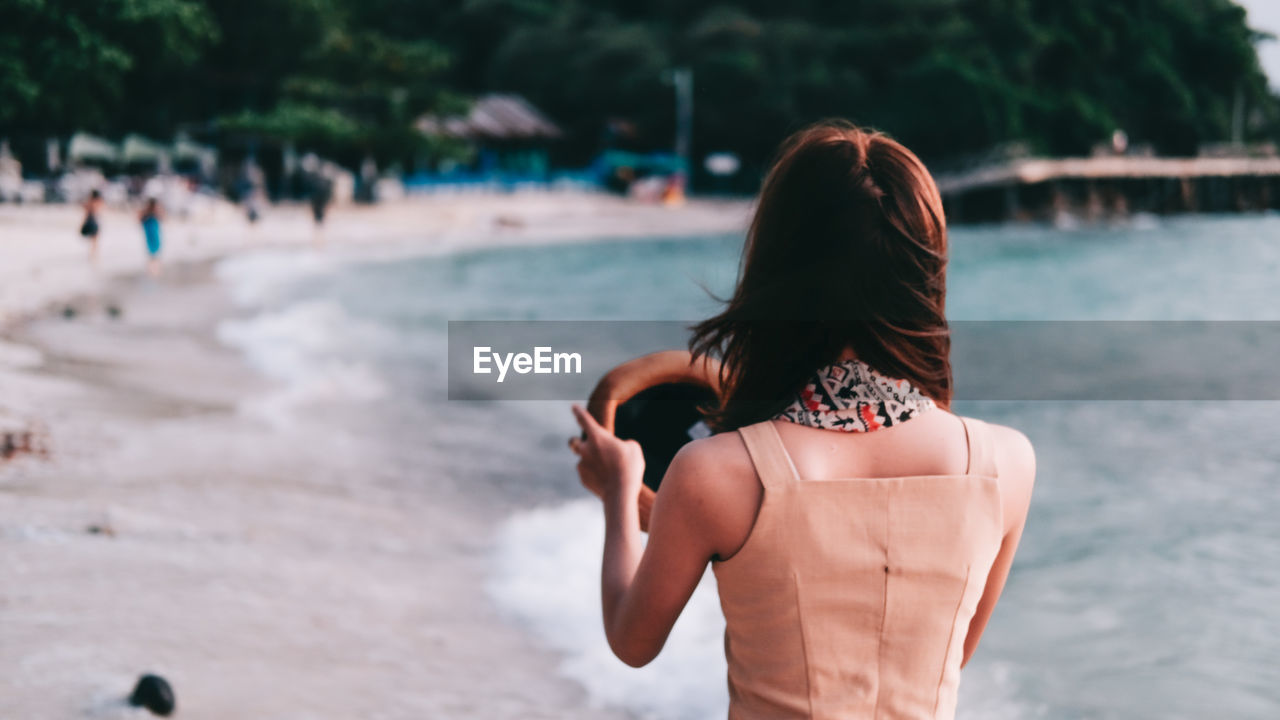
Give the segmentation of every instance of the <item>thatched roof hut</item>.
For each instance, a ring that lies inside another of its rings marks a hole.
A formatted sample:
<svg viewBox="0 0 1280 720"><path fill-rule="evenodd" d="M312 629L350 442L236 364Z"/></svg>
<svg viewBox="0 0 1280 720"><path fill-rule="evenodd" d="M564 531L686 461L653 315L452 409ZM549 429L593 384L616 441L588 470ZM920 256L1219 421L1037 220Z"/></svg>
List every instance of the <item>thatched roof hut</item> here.
<svg viewBox="0 0 1280 720"><path fill-rule="evenodd" d="M521 96L512 94L492 94L478 98L465 116L441 116L430 114L420 117L415 124L418 130L428 135L486 142L545 140L558 139L562 134L561 129Z"/></svg>

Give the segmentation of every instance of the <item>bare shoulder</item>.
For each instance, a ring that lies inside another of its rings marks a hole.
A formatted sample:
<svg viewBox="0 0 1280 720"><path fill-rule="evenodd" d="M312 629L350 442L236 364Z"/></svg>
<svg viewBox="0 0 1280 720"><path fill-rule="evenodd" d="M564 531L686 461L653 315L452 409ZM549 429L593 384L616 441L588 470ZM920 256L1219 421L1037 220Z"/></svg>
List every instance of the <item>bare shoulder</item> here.
<svg viewBox="0 0 1280 720"><path fill-rule="evenodd" d="M991 431L998 466L1002 476L1008 475L1034 481L1036 462L1034 448L1025 434L1011 427L987 423Z"/></svg>
<svg viewBox="0 0 1280 720"><path fill-rule="evenodd" d="M755 471L745 445L738 432L725 432L688 443L677 452L670 465L662 486L664 493L670 488L680 493L713 494L734 490L746 480L755 481Z"/></svg>
<svg viewBox="0 0 1280 720"><path fill-rule="evenodd" d="M1007 531L1020 531L1028 511L1036 473L1036 461L1034 449L1029 439L1021 432L1013 428L989 423L1004 504Z"/></svg>
<svg viewBox="0 0 1280 720"><path fill-rule="evenodd" d="M727 432L686 444L674 457L664 478L654 506L654 527L660 514L680 525L696 529L695 533L710 557L728 557L740 547L749 533L763 495L751 458L739 433Z"/></svg>

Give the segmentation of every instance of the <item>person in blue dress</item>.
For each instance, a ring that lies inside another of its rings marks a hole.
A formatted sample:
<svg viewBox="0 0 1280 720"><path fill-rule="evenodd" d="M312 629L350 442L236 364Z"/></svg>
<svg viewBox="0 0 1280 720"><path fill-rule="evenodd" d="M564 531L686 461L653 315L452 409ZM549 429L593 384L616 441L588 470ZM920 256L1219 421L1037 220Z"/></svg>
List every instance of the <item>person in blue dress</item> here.
<svg viewBox="0 0 1280 720"><path fill-rule="evenodd" d="M159 256L161 249L161 221L163 214L160 204L154 196L148 199L140 215L140 220L144 233L148 255L147 270L148 274L154 277L160 274L160 263Z"/></svg>

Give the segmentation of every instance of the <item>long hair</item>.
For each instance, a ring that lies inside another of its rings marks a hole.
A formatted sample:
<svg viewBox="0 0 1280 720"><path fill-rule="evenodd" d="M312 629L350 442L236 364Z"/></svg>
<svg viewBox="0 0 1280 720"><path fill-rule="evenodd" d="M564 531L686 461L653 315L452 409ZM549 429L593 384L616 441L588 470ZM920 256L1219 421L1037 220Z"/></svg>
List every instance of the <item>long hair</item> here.
<svg viewBox="0 0 1280 720"><path fill-rule="evenodd" d="M841 121L826 121L800 131L786 140L765 180L744 249L737 286L722 312L696 325L689 346L695 356L720 355L722 400L709 419L719 429L732 429L769 418L784 408L818 369L838 360L846 348L883 375L908 380L942 407L949 407L952 395L949 330L945 316L946 228L940 193L924 165L912 152L888 136Z"/></svg>

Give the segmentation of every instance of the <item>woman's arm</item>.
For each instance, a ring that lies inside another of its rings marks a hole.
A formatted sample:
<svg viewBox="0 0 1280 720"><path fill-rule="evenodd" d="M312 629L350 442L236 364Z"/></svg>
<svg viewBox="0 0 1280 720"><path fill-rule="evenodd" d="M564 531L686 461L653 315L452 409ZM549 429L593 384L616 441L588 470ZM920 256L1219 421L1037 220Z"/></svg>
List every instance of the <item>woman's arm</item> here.
<svg viewBox="0 0 1280 720"><path fill-rule="evenodd" d="M999 430L1001 456L999 464L1002 470L1000 484L1005 526L1001 547L989 573L984 591L968 629L964 645L962 668L973 655L1006 583L1027 517L1036 470L1034 451L1028 439L1019 432L1006 428L993 428Z"/></svg>
<svg viewBox="0 0 1280 720"><path fill-rule="evenodd" d="M620 440L602 428L584 409L574 406L574 413L586 433L586 440L575 439L569 444L581 459L577 469L585 486L603 487L606 530L601 577L602 607L606 636L613 652L624 662L637 668L648 663L660 652L676 620L700 580L713 553L706 524L699 521L699 515L707 505L698 480L701 465L686 452L680 452L669 466L653 508L647 547L639 524L638 497L644 470L643 456L638 443Z"/></svg>

